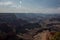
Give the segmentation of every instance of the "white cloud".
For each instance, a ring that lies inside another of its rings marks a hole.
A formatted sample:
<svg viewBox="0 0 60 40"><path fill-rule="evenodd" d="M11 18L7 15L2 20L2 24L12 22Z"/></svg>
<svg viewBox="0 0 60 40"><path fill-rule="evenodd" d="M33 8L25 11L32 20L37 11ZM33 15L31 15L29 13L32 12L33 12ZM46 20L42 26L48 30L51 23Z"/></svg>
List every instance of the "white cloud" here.
<svg viewBox="0 0 60 40"><path fill-rule="evenodd" d="M3 4L4 6L7 5L5 6L10 5L14 4L10 1L6 2L0 2L1 7Z"/></svg>
<svg viewBox="0 0 60 40"><path fill-rule="evenodd" d="M21 5L12 5L9 7L14 8L21 8Z"/></svg>
<svg viewBox="0 0 60 40"><path fill-rule="evenodd" d="M7 1L2 1L0 2L0 6L8 7L17 8L21 8L22 4L22 2L21 0L19 4L14 1L10 1L6 0Z"/></svg>

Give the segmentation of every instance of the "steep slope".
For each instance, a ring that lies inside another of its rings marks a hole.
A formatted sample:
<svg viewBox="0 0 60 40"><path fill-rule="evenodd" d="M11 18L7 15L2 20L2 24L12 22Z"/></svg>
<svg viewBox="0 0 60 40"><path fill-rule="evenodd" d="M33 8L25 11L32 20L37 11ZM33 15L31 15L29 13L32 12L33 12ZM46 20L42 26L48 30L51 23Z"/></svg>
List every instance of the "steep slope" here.
<svg viewBox="0 0 60 40"><path fill-rule="evenodd" d="M12 22L13 23L16 19L16 17L14 13L0 13L0 23L3 22L7 22L11 23Z"/></svg>

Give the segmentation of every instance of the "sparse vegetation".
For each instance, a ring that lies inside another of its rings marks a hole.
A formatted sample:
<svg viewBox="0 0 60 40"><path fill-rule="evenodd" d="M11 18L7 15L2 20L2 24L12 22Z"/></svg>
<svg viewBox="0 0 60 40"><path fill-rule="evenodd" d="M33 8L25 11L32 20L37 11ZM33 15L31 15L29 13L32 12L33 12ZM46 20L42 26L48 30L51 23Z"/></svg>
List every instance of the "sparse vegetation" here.
<svg viewBox="0 0 60 40"><path fill-rule="evenodd" d="M60 32L57 32L53 35L55 36L52 36L51 40L60 40Z"/></svg>

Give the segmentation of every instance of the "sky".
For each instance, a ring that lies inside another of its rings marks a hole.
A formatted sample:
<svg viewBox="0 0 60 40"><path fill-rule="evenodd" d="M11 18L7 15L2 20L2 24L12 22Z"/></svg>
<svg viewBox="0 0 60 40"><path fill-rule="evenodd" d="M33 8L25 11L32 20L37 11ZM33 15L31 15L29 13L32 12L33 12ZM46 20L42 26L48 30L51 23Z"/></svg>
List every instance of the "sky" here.
<svg viewBox="0 0 60 40"><path fill-rule="evenodd" d="M0 13L60 13L60 0L0 0Z"/></svg>

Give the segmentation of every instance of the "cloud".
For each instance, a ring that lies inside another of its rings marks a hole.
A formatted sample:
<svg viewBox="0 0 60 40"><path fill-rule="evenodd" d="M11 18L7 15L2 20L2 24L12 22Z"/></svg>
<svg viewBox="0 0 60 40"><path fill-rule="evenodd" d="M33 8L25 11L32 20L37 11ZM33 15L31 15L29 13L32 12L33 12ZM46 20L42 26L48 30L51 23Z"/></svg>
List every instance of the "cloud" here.
<svg viewBox="0 0 60 40"><path fill-rule="evenodd" d="M10 1L6 2L0 2L0 6L5 6L14 4Z"/></svg>
<svg viewBox="0 0 60 40"><path fill-rule="evenodd" d="M20 4L22 4L22 1L20 1Z"/></svg>
<svg viewBox="0 0 60 40"><path fill-rule="evenodd" d="M0 8L1 9L0 12L1 13L60 13L60 7L58 8L44 8L46 9L42 8L40 9L36 9L23 7L22 8Z"/></svg>
<svg viewBox="0 0 60 40"><path fill-rule="evenodd" d="M3 7L1 8L5 7L14 8L20 8L22 3L22 2L21 0L19 4L14 1L15 2L11 1L1 1L0 4L0 8Z"/></svg>
<svg viewBox="0 0 60 40"><path fill-rule="evenodd" d="M0 9L0 12L5 13L7 12L12 13L60 13L60 1L58 0L20 0L22 1L16 0L10 0L6 1L2 1L0 2L0 6L6 6L6 8L4 7L0 7L1 11ZM23 3L22 4L22 2L23 2ZM7 8L7 6L8 6L8 7Z"/></svg>

